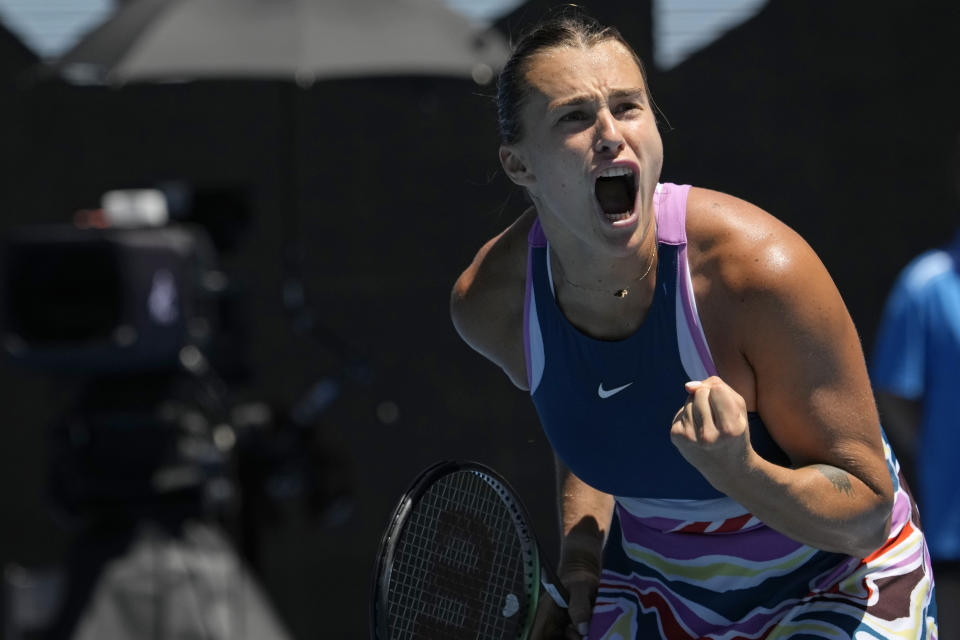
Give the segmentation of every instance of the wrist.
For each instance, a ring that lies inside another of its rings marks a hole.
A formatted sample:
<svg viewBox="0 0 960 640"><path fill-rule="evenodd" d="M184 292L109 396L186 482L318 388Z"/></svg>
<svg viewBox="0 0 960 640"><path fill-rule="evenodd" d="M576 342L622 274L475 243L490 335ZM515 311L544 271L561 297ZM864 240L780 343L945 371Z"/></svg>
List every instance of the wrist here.
<svg viewBox="0 0 960 640"><path fill-rule="evenodd" d="M743 492L744 488L749 491L751 487L758 486L756 482L758 474L764 474L764 465L771 464L764 459L748 444L741 457L736 467L719 470L709 474L703 473L707 480L719 491L735 499Z"/></svg>

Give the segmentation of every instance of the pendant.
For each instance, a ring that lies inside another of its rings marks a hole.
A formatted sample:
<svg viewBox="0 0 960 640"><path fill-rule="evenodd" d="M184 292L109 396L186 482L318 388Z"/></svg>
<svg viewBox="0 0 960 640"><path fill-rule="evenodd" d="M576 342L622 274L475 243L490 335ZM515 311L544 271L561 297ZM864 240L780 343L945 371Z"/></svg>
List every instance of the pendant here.
<svg viewBox="0 0 960 640"><path fill-rule="evenodd" d="M614 296L618 298L623 298L627 296L628 292L628 290L624 288L625 289L616 290L618 291L614 292Z"/></svg>

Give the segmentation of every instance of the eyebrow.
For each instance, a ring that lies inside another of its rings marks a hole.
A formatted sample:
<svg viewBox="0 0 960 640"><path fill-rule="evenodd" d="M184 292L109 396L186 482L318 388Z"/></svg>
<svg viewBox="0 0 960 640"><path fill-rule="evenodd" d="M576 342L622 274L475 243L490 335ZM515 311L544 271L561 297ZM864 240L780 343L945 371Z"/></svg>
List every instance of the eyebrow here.
<svg viewBox="0 0 960 640"><path fill-rule="evenodd" d="M594 101L594 97L589 94L580 94L557 101L551 104L548 108L554 109L584 104ZM617 89L610 91L609 98L614 99L619 99L629 97L643 97L646 91L641 87L637 88Z"/></svg>

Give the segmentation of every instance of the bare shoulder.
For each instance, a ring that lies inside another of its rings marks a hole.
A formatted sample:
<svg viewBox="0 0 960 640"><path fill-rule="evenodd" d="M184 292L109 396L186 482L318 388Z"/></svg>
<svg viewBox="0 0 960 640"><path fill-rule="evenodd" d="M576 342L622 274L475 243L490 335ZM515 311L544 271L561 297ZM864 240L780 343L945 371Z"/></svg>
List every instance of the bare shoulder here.
<svg viewBox="0 0 960 640"><path fill-rule="evenodd" d="M523 303L526 273L527 235L536 216L532 209L526 212L505 230L485 243L479 250L471 263L455 282L450 299L451 318L458 333L467 344L503 369L517 387L526 388L525 369L522 340L522 325Z"/></svg>
<svg viewBox="0 0 960 640"><path fill-rule="evenodd" d="M739 198L706 189L691 189L687 210L687 226L690 267L697 301L704 324L714 326L717 334L741 339L737 347L741 353L749 352L752 343L774 328L813 335L851 336L852 323L835 284L817 255L801 236L770 214Z"/></svg>
<svg viewBox="0 0 960 640"><path fill-rule="evenodd" d="M706 189L691 188L687 206L687 229L692 272L709 278L733 293L764 291L772 293L785 287L789 290L791 275L813 268L822 269L819 259L801 236L775 217L758 207L737 197Z"/></svg>

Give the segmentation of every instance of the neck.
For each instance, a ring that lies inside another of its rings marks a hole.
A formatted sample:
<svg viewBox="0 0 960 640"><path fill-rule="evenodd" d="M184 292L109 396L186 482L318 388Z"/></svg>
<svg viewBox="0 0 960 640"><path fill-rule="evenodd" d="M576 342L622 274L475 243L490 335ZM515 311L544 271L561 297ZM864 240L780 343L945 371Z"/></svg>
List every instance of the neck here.
<svg viewBox="0 0 960 640"><path fill-rule="evenodd" d="M614 285L599 281L596 288L586 289L571 283L571 279L556 255L551 251L550 258L556 302L566 319L582 333L598 340L621 340L635 333L644 321L652 305L656 290L656 273L659 252L653 256L653 262L647 262L640 274L649 271L647 276L619 289ZM617 290L625 290L625 295L617 296ZM639 268L638 263L634 261L634 269ZM623 282L622 277L616 282Z"/></svg>
<svg viewBox="0 0 960 640"><path fill-rule="evenodd" d="M633 287L641 285L646 280L655 281L655 270L657 259L656 225L651 221L638 247L627 255L619 256L598 256L596 251L577 251L551 243L551 263L554 276L554 286L559 287L565 284L585 292L621 298L627 297Z"/></svg>

